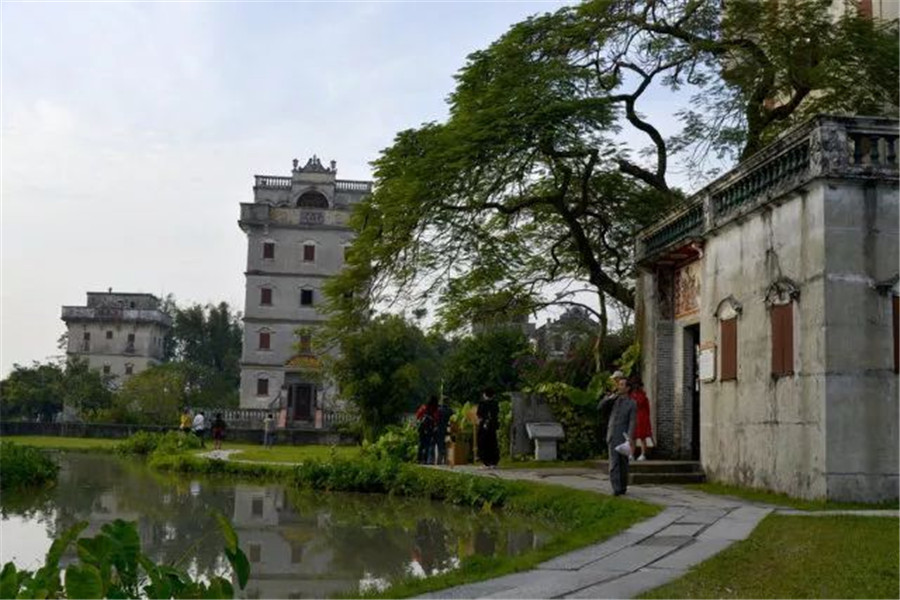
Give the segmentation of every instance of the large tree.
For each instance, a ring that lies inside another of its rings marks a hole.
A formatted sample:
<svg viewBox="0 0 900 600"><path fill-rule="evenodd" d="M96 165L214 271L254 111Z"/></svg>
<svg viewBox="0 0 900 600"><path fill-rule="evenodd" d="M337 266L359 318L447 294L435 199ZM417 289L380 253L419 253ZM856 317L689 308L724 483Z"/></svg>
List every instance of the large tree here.
<svg viewBox="0 0 900 600"><path fill-rule="evenodd" d="M471 54L449 99L449 119L401 132L375 162L376 191L355 212L352 223L358 233L343 274L327 286L338 328L351 329L365 321L373 305L388 300L419 304L428 299L438 302L438 315L450 329L479 318L479 313L577 303L585 290L594 295L601 346L608 327L607 300L630 306L633 302L632 238L635 230L682 201L685 195L670 183L673 160L702 173L705 157L734 158L752 153L784 129L816 111L896 113L898 68L896 24L875 23L850 9L835 21L829 11L830 0L598 0L522 21L485 50ZM670 94L684 87L681 98L694 94L692 103L655 124L640 111L648 94ZM664 126L680 118L684 127L676 136L664 136ZM626 144L637 135L643 142Z"/></svg>
<svg viewBox="0 0 900 600"><path fill-rule="evenodd" d="M103 375L97 370L89 370L87 361L73 357L65 362L34 363L30 368L16 364L8 377L0 382L0 410L4 419L38 419L49 422L66 405L88 419L94 417L98 411L110 407L113 401L113 393L110 388L111 377Z"/></svg>

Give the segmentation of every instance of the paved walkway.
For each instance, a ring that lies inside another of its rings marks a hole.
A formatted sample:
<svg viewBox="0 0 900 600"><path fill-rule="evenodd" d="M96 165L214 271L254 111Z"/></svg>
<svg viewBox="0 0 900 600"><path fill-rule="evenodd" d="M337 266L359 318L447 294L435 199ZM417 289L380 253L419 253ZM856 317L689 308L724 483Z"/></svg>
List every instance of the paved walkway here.
<svg viewBox="0 0 900 600"><path fill-rule="evenodd" d="M746 538L764 517L774 511L790 514L874 514L897 517L899 511L833 511L809 513L730 498L710 495L677 486L640 485L627 488L629 497L664 506L661 513L603 542L557 557L539 565L536 569L476 583L459 586L427 594L422 598L630 598L682 576L691 567L715 555L735 542ZM497 470L485 471L470 467L458 467L453 470L509 479L539 481L605 493L610 491L608 477L595 470L545 470L539 471Z"/></svg>
<svg viewBox="0 0 900 600"><path fill-rule="evenodd" d="M823 511L809 512L708 494L673 485L642 485L629 487L627 496L666 507L658 515L635 525L610 539L555 558L541 564L533 570L442 590L421 596L425 598L630 598L682 576L688 569L720 552L735 542L747 538L760 521L772 512L795 515L853 514L898 517L900 511ZM604 493L610 492L609 477L595 469L486 470L470 466L461 466L451 470L498 478L544 482ZM202 456L228 460L232 450L207 452Z"/></svg>

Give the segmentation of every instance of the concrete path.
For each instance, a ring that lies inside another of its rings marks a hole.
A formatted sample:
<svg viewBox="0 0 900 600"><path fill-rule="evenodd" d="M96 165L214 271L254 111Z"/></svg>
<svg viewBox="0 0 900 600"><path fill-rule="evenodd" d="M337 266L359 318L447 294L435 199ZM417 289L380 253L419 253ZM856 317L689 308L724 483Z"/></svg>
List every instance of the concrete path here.
<svg viewBox="0 0 900 600"><path fill-rule="evenodd" d="M552 559L529 571L437 591L420 597L458 599L467 598L630 598L682 576L691 567L710 558L735 542L747 538L759 522L772 511L793 515L812 515L849 514L898 517L900 511L803 511L708 494L674 485L641 485L628 487L628 497L663 506L664 510L653 518L637 524L608 540ZM592 469L485 470L470 466L459 466L451 470L505 479L544 482L609 494L610 490L608 476ZM234 450L206 452L203 457L229 460Z"/></svg>
<svg viewBox="0 0 900 600"><path fill-rule="evenodd" d="M661 513L603 542L557 557L539 565L536 569L481 582L454 587L420 596L424 598L630 598L682 576L691 567L710 558L735 542L746 538L764 517L774 511L790 514L829 514L833 511L809 513L731 498L710 495L677 486L640 485L628 487L628 497L664 506ZM485 471L472 467L457 467L453 470L507 479L538 481L605 493L610 493L608 477L594 470L552 470L542 471L496 470ZM839 511L843 514L876 514L896 517L899 511Z"/></svg>

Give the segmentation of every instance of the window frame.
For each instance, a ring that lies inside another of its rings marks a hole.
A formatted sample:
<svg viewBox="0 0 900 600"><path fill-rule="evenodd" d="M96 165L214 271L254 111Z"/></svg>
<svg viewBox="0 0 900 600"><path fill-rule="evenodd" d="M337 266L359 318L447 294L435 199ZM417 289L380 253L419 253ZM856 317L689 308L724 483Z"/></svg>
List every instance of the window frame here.
<svg viewBox="0 0 900 600"><path fill-rule="evenodd" d="M257 385L256 388L256 396L259 397L269 396L269 378L260 376L256 380Z"/></svg>
<svg viewBox="0 0 900 600"><path fill-rule="evenodd" d="M771 374L773 378L789 377L795 375L794 360L794 301L785 303L773 304L770 308L771 352Z"/></svg>
<svg viewBox="0 0 900 600"><path fill-rule="evenodd" d="M273 306L273 289L270 287L261 287L260 290L259 306Z"/></svg>
<svg viewBox="0 0 900 600"><path fill-rule="evenodd" d="M267 331L259 331L258 334L258 350L269 351L271 350L271 332Z"/></svg>
<svg viewBox="0 0 900 600"><path fill-rule="evenodd" d="M314 290L310 288L300 288L300 307L310 307L314 306ZM305 295L308 295L308 302L304 302Z"/></svg>
<svg viewBox="0 0 900 600"><path fill-rule="evenodd" d="M262 246L262 260L275 260L275 241L263 241Z"/></svg>
<svg viewBox="0 0 900 600"><path fill-rule="evenodd" d="M720 381L737 381L738 377L738 357L737 353L738 333L737 329L738 319L736 315L727 319L723 319L719 321L720 327Z"/></svg>
<svg viewBox="0 0 900 600"><path fill-rule="evenodd" d="M316 244L312 242L304 242L302 249L302 261L305 263L316 263Z"/></svg>

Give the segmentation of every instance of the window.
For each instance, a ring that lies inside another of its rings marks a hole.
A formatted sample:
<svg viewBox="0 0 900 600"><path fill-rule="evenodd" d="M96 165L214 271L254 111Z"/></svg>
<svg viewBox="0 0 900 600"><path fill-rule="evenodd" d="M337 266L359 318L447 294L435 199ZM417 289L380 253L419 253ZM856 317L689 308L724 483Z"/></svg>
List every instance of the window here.
<svg viewBox="0 0 900 600"><path fill-rule="evenodd" d="M129 301L129 307L130 309L134 309L135 307L135 302L131 301L130 303Z"/></svg>
<svg viewBox="0 0 900 600"><path fill-rule="evenodd" d="M268 378L261 377L257 379L257 396L267 396L269 392L269 383Z"/></svg>
<svg viewBox="0 0 900 600"><path fill-rule="evenodd" d="M133 373L133 365L129 363L126 363L125 368L125 375L132 375Z"/></svg>
<svg viewBox="0 0 900 600"><path fill-rule="evenodd" d="M111 372L111 366L109 365L104 365L102 370L104 375L109 375Z"/></svg>
<svg viewBox="0 0 900 600"><path fill-rule="evenodd" d="M89 351L90 349L90 342L91 336L90 332L84 332L83 334L82 349L84 351Z"/></svg>
<svg viewBox="0 0 900 600"><path fill-rule="evenodd" d="M301 306L313 306L313 290L309 289L302 289L300 296L300 302Z"/></svg>
<svg viewBox="0 0 900 600"><path fill-rule="evenodd" d="M261 288L260 301L260 305L272 305L272 292L271 288Z"/></svg>
<svg viewBox="0 0 900 600"><path fill-rule="evenodd" d="M892 315L893 337L893 347L894 369L895 373L900 373L900 296L894 295L892 298Z"/></svg>
<svg viewBox="0 0 900 600"><path fill-rule="evenodd" d="M260 332L259 335L259 346L258 344L260 350L270 350L270 332Z"/></svg>
<svg viewBox="0 0 900 600"><path fill-rule="evenodd" d="M312 338L311 334L307 333L302 333L299 338L299 352L302 354L310 354L312 351Z"/></svg>
<svg viewBox="0 0 900 600"><path fill-rule="evenodd" d="M261 562L261 544L250 543L249 546L249 554L248 558L249 562L253 563L257 563Z"/></svg>
<svg viewBox="0 0 900 600"><path fill-rule="evenodd" d="M109 339L113 339L113 335L114 335L112 330L108 330L107 332L106 330L106 339L111 340Z"/></svg>
<svg viewBox="0 0 900 600"><path fill-rule="evenodd" d="M720 331L721 381L737 380L737 318L728 319L720 321Z"/></svg>
<svg viewBox="0 0 900 600"><path fill-rule="evenodd" d="M316 255L316 245L309 243L303 245L303 261L308 262L314 262Z"/></svg>
<svg viewBox="0 0 900 600"><path fill-rule="evenodd" d="M793 374L793 301L785 304L771 306L770 312L772 335L772 375L776 377Z"/></svg>
<svg viewBox="0 0 900 600"><path fill-rule="evenodd" d="M264 499L261 497L253 497L251 504L251 511L253 516L263 517L264 512Z"/></svg>
<svg viewBox="0 0 900 600"><path fill-rule="evenodd" d="M264 242L263 247L263 259L274 259L275 255L275 246L274 242Z"/></svg>

